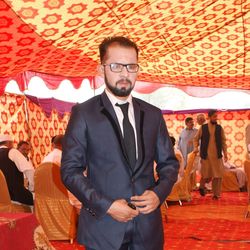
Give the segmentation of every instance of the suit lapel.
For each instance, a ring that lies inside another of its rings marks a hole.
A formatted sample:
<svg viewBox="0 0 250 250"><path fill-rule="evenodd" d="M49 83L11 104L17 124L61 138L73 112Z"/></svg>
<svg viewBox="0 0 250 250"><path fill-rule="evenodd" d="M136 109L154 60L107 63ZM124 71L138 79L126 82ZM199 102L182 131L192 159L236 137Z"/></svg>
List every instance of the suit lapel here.
<svg viewBox="0 0 250 250"><path fill-rule="evenodd" d="M137 161L135 167L133 171L133 175L135 175L137 173L141 166L143 162L145 155L144 143L143 132L144 115L144 111L142 110L141 110L140 106L133 97L133 102L135 121L136 128L137 140L138 156Z"/></svg>
<svg viewBox="0 0 250 250"><path fill-rule="evenodd" d="M123 155L127 162L128 162L128 160L126 154L124 142L121 129L115 112L113 107L107 96L105 92L103 92L103 93L100 98L101 98L101 111L107 118L110 122L113 128L118 141L120 141L119 142ZM130 166L130 172L132 172L132 168Z"/></svg>

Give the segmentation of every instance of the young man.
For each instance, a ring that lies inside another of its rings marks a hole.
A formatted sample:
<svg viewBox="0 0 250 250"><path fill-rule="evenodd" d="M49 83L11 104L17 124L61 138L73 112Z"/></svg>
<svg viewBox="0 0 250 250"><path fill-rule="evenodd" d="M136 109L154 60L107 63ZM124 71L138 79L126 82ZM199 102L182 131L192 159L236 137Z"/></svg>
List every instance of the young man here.
<svg viewBox="0 0 250 250"><path fill-rule="evenodd" d="M178 144L178 148L181 152L183 156L184 160L184 167L186 167L187 161L187 155L193 151L193 139L196 134L198 130L195 128L194 127L194 122L192 117L187 117L185 120L185 126L186 126L182 131L179 138Z"/></svg>
<svg viewBox="0 0 250 250"><path fill-rule="evenodd" d="M78 241L86 246L87 250L126 250L130 249L137 250L163 250L163 230L160 210L160 206L170 192L177 178L179 165L174 153L173 149L161 111L157 108L143 101L131 96L139 70L138 59L138 49L135 43L124 37L106 38L99 47L101 63L99 70L105 81L106 89L102 94L74 107L72 111L70 120L64 138L61 170L62 178L66 186L84 205L80 215L78 227ZM154 178L154 161L157 163L156 169L159 177L157 184ZM87 175L82 174L87 168Z"/></svg>
<svg viewBox="0 0 250 250"><path fill-rule="evenodd" d="M212 178L212 183L213 199L217 200L220 196L221 190L221 185L224 168L222 156L224 155L224 161L227 162L227 150L225 134L223 128L217 124L217 110L210 110L208 113L209 122L207 124L203 124L199 129L194 139L194 151L199 153L199 143L200 145L201 169L200 193L203 197L205 194L205 183Z"/></svg>

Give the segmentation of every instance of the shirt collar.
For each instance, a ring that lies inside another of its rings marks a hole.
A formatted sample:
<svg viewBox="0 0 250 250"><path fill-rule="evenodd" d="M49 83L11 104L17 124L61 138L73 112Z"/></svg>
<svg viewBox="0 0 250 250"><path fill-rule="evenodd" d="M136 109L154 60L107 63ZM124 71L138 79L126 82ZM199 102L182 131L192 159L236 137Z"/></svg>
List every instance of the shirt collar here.
<svg viewBox="0 0 250 250"><path fill-rule="evenodd" d="M116 97L106 89L105 88L105 93L106 93L113 106L114 106L118 103L119 104L123 104L129 102L127 103L132 104L132 97L130 94L127 99L127 100L124 101L119 99Z"/></svg>

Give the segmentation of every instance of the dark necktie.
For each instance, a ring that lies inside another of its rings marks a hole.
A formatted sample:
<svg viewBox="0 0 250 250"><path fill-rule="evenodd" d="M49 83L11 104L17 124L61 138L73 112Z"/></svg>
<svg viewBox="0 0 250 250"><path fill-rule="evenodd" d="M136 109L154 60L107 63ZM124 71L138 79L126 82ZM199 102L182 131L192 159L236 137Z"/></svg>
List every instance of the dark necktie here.
<svg viewBox="0 0 250 250"><path fill-rule="evenodd" d="M129 103L124 103L126 104L115 104L119 107L120 107L124 117L123 120L123 133L124 141L126 152L130 166L133 168L135 166L136 160L136 151L135 136L133 127L129 121L128 112Z"/></svg>

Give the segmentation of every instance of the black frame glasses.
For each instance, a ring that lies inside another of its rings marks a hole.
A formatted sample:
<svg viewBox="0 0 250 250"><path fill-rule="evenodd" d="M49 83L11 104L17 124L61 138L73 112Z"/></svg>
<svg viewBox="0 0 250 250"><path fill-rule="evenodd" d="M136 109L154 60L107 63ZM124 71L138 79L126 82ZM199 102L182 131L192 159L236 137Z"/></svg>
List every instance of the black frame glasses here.
<svg viewBox="0 0 250 250"><path fill-rule="evenodd" d="M103 66L109 66L111 71L117 73L123 72L122 71L125 66L127 70L130 73L137 73L139 69L139 65L137 64L127 64L115 63L112 63L108 64L103 64Z"/></svg>

